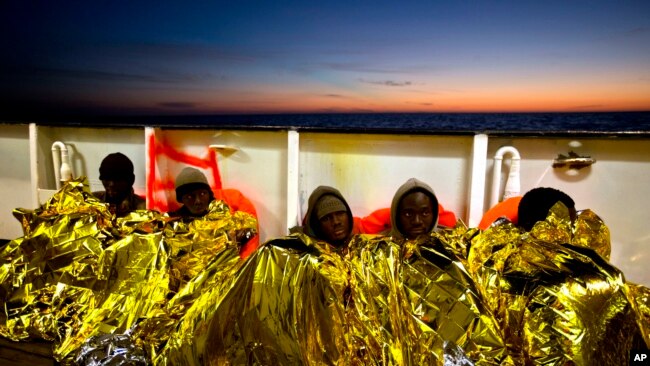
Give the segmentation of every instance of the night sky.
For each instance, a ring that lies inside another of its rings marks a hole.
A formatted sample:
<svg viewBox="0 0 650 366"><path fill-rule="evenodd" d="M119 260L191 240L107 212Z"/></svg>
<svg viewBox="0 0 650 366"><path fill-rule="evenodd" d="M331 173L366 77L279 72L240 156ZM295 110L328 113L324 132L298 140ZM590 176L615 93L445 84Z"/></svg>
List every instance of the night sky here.
<svg viewBox="0 0 650 366"><path fill-rule="evenodd" d="M0 2L0 118L36 114L78 113L103 114L234 114L283 113L435 112L515 112L650 111L650 1L395 1L175 1L4 1Z"/></svg>

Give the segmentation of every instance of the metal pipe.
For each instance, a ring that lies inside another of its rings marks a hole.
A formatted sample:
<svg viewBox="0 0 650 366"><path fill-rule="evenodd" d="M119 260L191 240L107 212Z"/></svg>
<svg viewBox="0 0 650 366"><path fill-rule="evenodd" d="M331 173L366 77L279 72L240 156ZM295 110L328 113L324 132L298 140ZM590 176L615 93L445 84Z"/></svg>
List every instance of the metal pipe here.
<svg viewBox="0 0 650 366"><path fill-rule="evenodd" d="M61 188L61 182L71 180L73 176L68 153L68 149L64 143L60 141L55 141L52 145L52 153L54 169L56 184L56 188L59 189Z"/></svg>
<svg viewBox="0 0 650 366"><path fill-rule="evenodd" d="M511 146L504 146L497 150L494 157L494 163L490 207L492 207L500 201L499 196L501 184L501 171L503 159L506 154L510 155L511 161L510 170L506 181L503 198L505 199L520 195L520 155L517 149Z"/></svg>

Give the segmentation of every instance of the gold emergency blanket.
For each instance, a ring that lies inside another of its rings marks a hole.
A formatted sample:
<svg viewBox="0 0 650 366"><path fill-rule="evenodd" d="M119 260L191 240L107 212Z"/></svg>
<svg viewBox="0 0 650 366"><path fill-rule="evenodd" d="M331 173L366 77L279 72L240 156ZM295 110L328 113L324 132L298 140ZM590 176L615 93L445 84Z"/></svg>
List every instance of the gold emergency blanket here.
<svg viewBox="0 0 650 366"><path fill-rule="evenodd" d="M221 201L211 202L209 213L203 219L186 222L150 211L136 211L125 217L116 219L105 205L92 196L84 177L67 183L42 207L34 211L15 210L14 214L22 224L25 235L8 243L0 254L0 303L4 311L0 313L0 335L16 341L37 338L53 341L55 358L62 363L70 363L74 354L86 340L95 335L123 333L144 319L164 313L178 318L199 294L194 291L210 264L217 257L228 257L228 266L235 267L240 263L237 244L233 239L237 230L256 230L256 220L248 214L237 212L231 215L228 206Z"/></svg>
<svg viewBox="0 0 650 366"><path fill-rule="evenodd" d="M220 288L230 287L226 293L216 291L206 296L211 300L191 315L188 311L177 331L169 338L180 341L168 342L154 363L167 365L236 364L290 365L294 364L395 365L442 364L456 346L465 351L464 357L479 365L509 364L505 347L493 318L484 308L463 265L432 239L421 243L410 243L407 250L384 237L356 236L347 249L339 251L327 244L297 233L290 236L270 241L254 254L237 274L236 280ZM193 327L192 337L187 333ZM429 244L439 247L424 247Z"/></svg>
<svg viewBox="0 0 650 366"><path fill-rule="evenodd" d="M346 292L348 286L346 266L340 255L300 234L296 236L270 241L248 259L226 291L207 296L210 302L192 314L188 313L181 326L170 338L180 340L166 345L159 358L154 360L156 364L177 365L193 365L256 364L267 365L330 364L343 363L349 357L344 307ZM194 329L183 329L184 324L192 324Z"/></svg>
<svg viewBox="0 0 650 366"><path fill-rule="evenodd" d="M477 365L509 364L506 349L492 314L484 308L472 281L460 260L438 240L446 234L434 234L434 236L397 244L386 238L356 237L350 245L350 250L347 256L351 275L351 298L347 307L347 320L357 336L355 349L366 350L360 364L394 364L401 365L442 364L449 355L449 346L457 346L464 351L466 358Z"/></svg>
<svg viewBox="0 0 650 366"><path fill-rule="evenodd" d="M647 321L637 309L647 306L647 302L634 300L633 289L627 287L621 272L606 261L609 254L609 230L592 211L581 211L573 228L565 206L558 204L552 208L546 221L538 222L529 234L508 223L494 226L473 238L468 258L470 274L474 279L487 308L497 317L511 356L517 364L550 365L627 365L630 350L647 348L647 327L643 338L643 323Z"/></svg>
<svg viewBox="0 0 650 366"><path fill-rule="evenodd" d="M86 183L80 179L64 186L45 206L32 212L18 210L14 213L24 226L25 236L8 243L0 253L0 335L17 341L38 338L54 341L56 359L65 364L99 365L145 359L153 365L373 365L440 365L451 363L467 365L612 365L627 364L629 350L650 346L650 289L625 282L621 272L609 264L609 229L590 211L582 211L573 227L563 206L555 206L548 218L527 234L511 224L496 225L484 232L459 225L413 241L394 243L390 237L356 235L345 249L338 249L299 233L267 242L246 260L240 258L237 232L256 229L255 218L240 212L231 213L223 201L213 201L205 218L187 221L141 210L118 220L90 194Z"/></svg>

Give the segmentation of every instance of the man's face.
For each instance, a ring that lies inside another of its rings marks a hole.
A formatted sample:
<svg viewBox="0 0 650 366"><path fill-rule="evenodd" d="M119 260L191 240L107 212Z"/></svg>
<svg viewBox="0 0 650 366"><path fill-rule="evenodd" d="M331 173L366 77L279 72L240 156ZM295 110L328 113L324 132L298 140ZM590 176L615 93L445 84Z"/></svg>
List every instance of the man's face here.
<svg viewBox="0 0 650 366"><path fill-rule="evenodd" d="M102 180L103 185L106 193L106 201L110 203L119 203L128 196L132 189L131 184L126 180Z"/></svg>
<svg viewBox="0 0 650 366"><path fill-rule="evenodd" d="M408 239L414 239L423 234L427 234L431 229L435 221L431 199L425 194L417 191L408 194L401 199L398 208L398 217L401 233Z"/></svg>
<svg viewBox="0 0 650 366"><path fill-rule="evenodd" d="M331 244L339 243L347 238L350 231L350 225L348 219L347 211L337 211L324 216L319 220L321 229L326 241Z"/></svg>
<svg viewBox="0 0 650 366"><path fill-rule="evenodd" d="M186 206L193 215L200 215L205 213L208 209L211 199L210 191L205 188L198 188L187 193L183 195L182 199L182 203Z"/></svg>

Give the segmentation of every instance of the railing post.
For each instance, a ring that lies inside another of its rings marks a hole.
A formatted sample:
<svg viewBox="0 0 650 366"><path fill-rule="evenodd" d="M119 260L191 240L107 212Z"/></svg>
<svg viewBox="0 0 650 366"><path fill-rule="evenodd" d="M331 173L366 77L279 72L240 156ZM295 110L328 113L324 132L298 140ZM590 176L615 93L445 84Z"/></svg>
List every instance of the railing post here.
<svg viewBox="0 0 650 366"><path fill-rule="evenodd" d="M472 155L472 165L471 179L469 198L468 227L477 227L484 213L485 189L487 159L488 137L486 134L478 134L474 136Z"/></svg>
<svg viewBox="0 0 650 366"><path fill-rule="evenodd" d="M287 163L287 211L286 224L287 231L300 223L299 181L299 132L294 130L288 130L287 154L288 158Z"/></svg>

